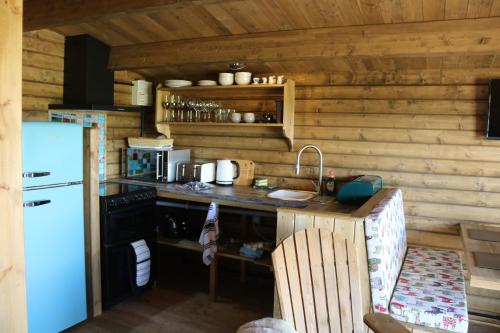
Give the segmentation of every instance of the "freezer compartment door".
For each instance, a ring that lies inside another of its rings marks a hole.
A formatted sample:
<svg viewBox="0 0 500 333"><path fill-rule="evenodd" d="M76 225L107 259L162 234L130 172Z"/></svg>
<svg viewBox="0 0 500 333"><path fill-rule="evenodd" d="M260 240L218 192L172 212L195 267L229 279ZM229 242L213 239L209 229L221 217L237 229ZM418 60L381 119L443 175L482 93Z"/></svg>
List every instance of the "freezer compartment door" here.
<svg viewBox="0 0 500 333"><path fill-rule="evenodd" d="M22 151L23 186L27 187L83 181L83 129L81 125L65 123L37 122L23 122Z"/></svg>
<svg viewBox="0 0 500 333"><path fill-rule="evenodd" d="M28 313L28 329L29 333L44 332L59 332L86 319L86 296L83 211L83 185L48 188L28 191L24 191L24 221L25 243L26 281Z"/></svg>

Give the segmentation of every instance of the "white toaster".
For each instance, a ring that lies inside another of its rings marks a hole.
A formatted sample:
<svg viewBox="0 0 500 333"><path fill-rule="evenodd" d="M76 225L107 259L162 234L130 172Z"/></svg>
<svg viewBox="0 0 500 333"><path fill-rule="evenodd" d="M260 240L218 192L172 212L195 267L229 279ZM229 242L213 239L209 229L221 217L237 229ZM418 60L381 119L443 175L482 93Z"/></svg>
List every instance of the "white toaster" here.
<svg viewBox="0 0 500 333"><path fill-rule="evenodd" d="M200 181L201 182L210 183L215 181L215 169L216 171L215 163L211 162L206 163L178 163L177 165L176 180L180 182Z"/></svg>

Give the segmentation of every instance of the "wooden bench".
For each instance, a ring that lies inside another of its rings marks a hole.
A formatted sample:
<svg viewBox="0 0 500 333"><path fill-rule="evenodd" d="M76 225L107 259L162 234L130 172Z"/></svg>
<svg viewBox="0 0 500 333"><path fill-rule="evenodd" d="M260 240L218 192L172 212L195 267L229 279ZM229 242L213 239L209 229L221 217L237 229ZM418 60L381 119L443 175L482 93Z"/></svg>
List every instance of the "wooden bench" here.
<svg viewBox="0 0 500 333"><path fill-rule="evenodd" d="M328 297L328 301L337 303L329 305L329 309L336 308L340 313L328 321L341 326L343 331L367 332L368 328L362 324L363 316L371 312L389 314L401 322L413 332L424 331L444 331L466 332L468 324L465 288L461 262L456 252L443 250L412 248L407 248L402 192L398 189L383 189L363 206L362 212L341 218L319 215L305 216L303 211L282 210L278 212L278 230L286 228L292 231L277 241L279 245L275 253L303 243L303 236L296 237L305 228L320 228L335 234L337 239L345 239L345 249L333 246L334 268L347 269L348 274L336 275L336 281L325 278L325 283L330 282L342 297ZM310 262L319 245L315 243L313 233L306 231L307 254ZM290 310L286 315L285 300L279 297L281 314L275 311L275 317L290 320ZM301 284L289 288L290 293L297 294L302 297L311 293L304 293L302 282L307 281L299 278ZM309 324L293 316L293 322L298 325L298 331L311 332L302 329ZM312 285L312 293L314 297L319 297L325 287ZM273 254L276 281L280 279L276 261ZM303 250L296 248L297 258L305 255ZM304 314L307 305L311 303L310 299L304 303ZM303 223L306 217L312 223ZM328 332L338 332L334 327ZM435 294L436 290L441 291L440 295ZM283 297L293 297L285 293ZM294 307L300 305L296 300ZM328 265L328 261L324 261L324 266ZM286 273L289 279L292 273ZM295 273L297 278L302 273ZM308 260L300 259L302 263Z"/></svg>
<svg viewBox="0 0 500 333"><path fill-rule="evenodd" d="M425 248L407 248L402 192L398 189L392 189L386 197L377 204L364 220L366 244L371 291L372 310L377 313L387 313L396 319L412 327L414 331L443 330L455 332L467 332L468 326L468 320L465 287L461 260L457 252Z"/></svg>

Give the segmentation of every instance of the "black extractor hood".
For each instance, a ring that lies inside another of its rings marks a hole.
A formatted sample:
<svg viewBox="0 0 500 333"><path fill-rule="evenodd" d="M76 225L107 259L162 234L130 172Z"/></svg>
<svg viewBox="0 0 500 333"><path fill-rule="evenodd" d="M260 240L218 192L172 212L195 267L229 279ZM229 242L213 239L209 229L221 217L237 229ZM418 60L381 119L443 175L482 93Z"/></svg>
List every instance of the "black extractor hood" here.
<svg viewBox="0 0 500 333"><path fill-rule="evenodd" d="M49 109L93 110L98 111L126 111L139 112L148 108L140 106L114 106L114 72L107 68L110 51L110 47L90 35L84 34L85 35L68 36L65 40L64 77L63 104L50 104Z"/></svg>

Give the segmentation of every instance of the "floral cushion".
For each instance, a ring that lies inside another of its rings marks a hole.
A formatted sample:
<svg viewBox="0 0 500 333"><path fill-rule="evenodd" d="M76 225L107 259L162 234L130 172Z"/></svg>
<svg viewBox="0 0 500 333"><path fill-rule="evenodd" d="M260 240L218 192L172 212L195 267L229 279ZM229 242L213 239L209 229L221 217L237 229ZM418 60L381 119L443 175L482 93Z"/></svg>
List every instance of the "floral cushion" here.
<svg viewBox="0 0 500 333"><path fill-rule="evenodd" d="M370 213L365 219L365 233L366 241L373 308L375 312L388 313L389 303L395 285L405 256L407 247L404 215L402 193L400 189L393 189Z"/></svg>
<svg viewBox="0 0 500 333"><path fill-rule="evenodd" d="M453 251L438 250L423 248L409 248L402 270L390 303L390 312L393 317L404 322L457 332L467 332L468 322L465 288L461 261L459 255Z"/></svg>

